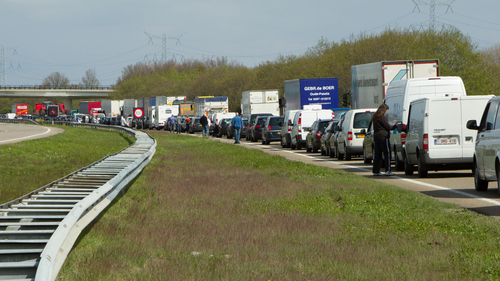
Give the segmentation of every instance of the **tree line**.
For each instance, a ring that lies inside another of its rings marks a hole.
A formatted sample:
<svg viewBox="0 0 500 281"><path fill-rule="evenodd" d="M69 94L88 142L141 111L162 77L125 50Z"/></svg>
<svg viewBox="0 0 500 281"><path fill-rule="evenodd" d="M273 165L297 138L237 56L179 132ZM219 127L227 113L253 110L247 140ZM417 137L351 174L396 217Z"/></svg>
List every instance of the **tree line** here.
<svg viewBox="0 0 500 281"><path fill-rule="evenodd" d="M381 61L440 59L440 76L458 76L463 79L468 95L496 94L500 86L499 76L500 72L500 44L480 51L470 37L449 26L438 31L389 28L380 33L352 35L348 39L344 39L339 42L332 42L325 38L320 38L315 46L310 47L303 55L278 56L275 60L262 62L257 67L249 68L236 61L231 61L224 57L201 60L191 60L160 62L141 62L125 67L116 83L115 90L109 99L139 98L161 96L187 96L187 100L198 96L229 96L229 111L236 111L240 108L241 92L248 90L277 89L283 98L284 80L335 77L339 79L339 95L349 93L351 84L351 66ZM5 107L4 101L0 99L0 114ZM12 103L19 103L9 100L8 109ZM76 100L73 108L79 108Z"/></svg>

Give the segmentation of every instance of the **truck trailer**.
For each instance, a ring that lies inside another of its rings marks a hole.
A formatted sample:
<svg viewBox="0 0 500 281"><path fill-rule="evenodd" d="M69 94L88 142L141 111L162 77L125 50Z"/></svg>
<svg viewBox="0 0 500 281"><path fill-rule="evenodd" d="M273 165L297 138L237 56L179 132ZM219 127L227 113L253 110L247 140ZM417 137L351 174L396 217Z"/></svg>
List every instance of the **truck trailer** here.
<svg viewBox="0 0 500 281"><path fill-rule="evenodd" d="M319 78L315 79L300 79L288 80L284 82L284 113L289 110L300 110L304 109L304 106L313 105L321 105L321 109L326 109L339 108L339 99L338 78Z"/></svg>
<svg viewBox="0 0 500 281"><path fill-rule="evenodd" d="M116 117L121 114L121 108L123 107L124 101L122 100L102 100L101 103L101 107L107 117Z"/></svg>
<svg viewBox="0 0 500 281"><path fill-rule="evenodd" d="M242 93L241 105L241 109L242 115L247 116L257 113L270 113L276 116L280 116L278 97L279 93L277 89L273 89L271 90L254 90L246 91Z"/></svg>
<svg viewBox="0 0 500 281"><path fill-rule="evenodd" d="M11 107L11 113L15 113L17 115L15 116L24 115L28 115L28 104L13 104Z"/></svg>
<svg viewBox="0 0 500 281"><path fill-rule="evenodd" d="M351 66L351 109L378 108L384 101L385 95L387 88L391 82L411 78L420 78L435 77L439 76L439 60L435 59L429 60L415 60L393 61L385 61Z"/></svg>
<svg viewBox="0 0 500 281"><path fill-rule="evenodd" d="M218 96L216 97L195 97L194 103L195 105L195 116L210 115L214 113L223 113L228 112L228 96Z"/></svg>

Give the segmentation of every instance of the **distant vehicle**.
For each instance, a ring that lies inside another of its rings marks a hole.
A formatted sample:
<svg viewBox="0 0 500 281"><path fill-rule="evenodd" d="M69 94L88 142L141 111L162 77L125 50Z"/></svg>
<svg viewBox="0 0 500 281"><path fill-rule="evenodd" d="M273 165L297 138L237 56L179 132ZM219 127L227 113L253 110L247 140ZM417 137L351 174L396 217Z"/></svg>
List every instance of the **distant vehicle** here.
<svg viewBox="0 0 500 281"><path fill-rule="evenodd" d="M285 103L284 112L291 110L304 110L309 105L317 105L321 107L318 109L326 109L339 108L339 95L338 78L313 78L311 79L302 79L286 80L284 83L284 97Z"/></svg>
<svg viewBox="0 0 500 281"><path fill-rule="evenodd" d="M302 110L296 113L294 118L293 125L291 132L291 148L292 150L296 149L299 150L306 145L306 141L307 133L309 132L312 125L316 120L321 119L333 119L333 112L328 109L324 110Z"/></svg>
<svg viewBox="0 0 500 281"><path fill-rule="evenodd" d="M283 124L284 117L280 116L268 116L266 119L265 123L262 130L262 145L267 145L271 143L269 142L276 141L281 141L281 128Z"/></svg>
<svg viewBox="0 0 500 281"><path fill-rule="evenodd" d="M255 120L254 125L251 127L250 132L250 138L252 142L256 142L262 138L262 130L266 122L268 116L258 116Z"/></svg>
<svg viewBox="0 0 500 281"><path fill-rule="evenodd" d="M365 136L361 129L367 129L373 115L376 111L376 108L370 109L356 109L348 111L344 116L336 139L337 151L337 159L342 160L345 155L345 160L351 160L352 155L363 155L363 140Z"/></svg>
<svg viewBox="0 0 500 281"><path fill-rule="evenodd" d="M281 144L282 148L290 148L291 146L291 130L293 126L293 122L296 112L301 111L299 110L287 110L284 115L284 123L281 129Z"/></svg>
<svg viewBox="0 0 500 281"><path fill-rule="evenodd" d="M331 121L330 121L328 125L325 129L325 131L322 135L320 140L321 144L321 149L320 147L321 155L330 155L330 139L334 131L335 124L336 126L340 120L339 119L335 119Z"/></svg>
<svg viewBox="0 0 500 281"><path fill-rule="evenodd" d="M248 124L246 127L245 133L244 134L246 138L247 141L251 140L251 130L256 121L256 118L260 116L273 116L273 114L269 113L255 113L257 114L252 114L248 116L244 116L244 118L248 120ZM255 141L257 141L256 139Z"/></svg>
<svg viewBox="0 0 500 281"><path fill-rule="evenodd" d="M307 134L306 139L306 151L309 152L317 153L318 151L321 147L321 138L326 129L331 122L333 122L331 118L327 119L317 119L313 124L309 133Z"/></svg>
<svg viewBox="0 0 500 281"><path fill-rule="evenodd" d="M191 123L189 127L189 133L193 134L193 133L197 132L201 132L202 130L202 126L200 122L200 117L194 117L192 118L191 119Z"/></svg>

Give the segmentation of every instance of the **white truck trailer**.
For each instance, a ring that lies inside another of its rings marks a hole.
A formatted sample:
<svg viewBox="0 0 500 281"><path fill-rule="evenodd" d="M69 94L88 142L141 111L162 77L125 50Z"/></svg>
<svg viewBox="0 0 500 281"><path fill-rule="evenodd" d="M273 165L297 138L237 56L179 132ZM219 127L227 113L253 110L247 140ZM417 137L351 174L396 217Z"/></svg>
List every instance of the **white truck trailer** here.
<svg viewBox="0 0 500 281"><path fill-rule="evenodd" d="M259 113L270 113L276 116L280 116L280 111L278 99L279 93L277 89L273 89L271 90L254 90L246 91L242 93L241 106L241 111L243 116L248 116L252 114Z"/></svg>
<svg viewBox="0 0 500 281"><path fill-rule="evenodd" d="M165 129L167 124L166 123L168 118L172 116L176 116L179 115L179 105L160 105L155 107L155 110L153 124L156 129L159 130L163 128Z"/></svg>
<svg viewBox="0 0 500 281"><path fill-rule="evenodd" d="M102 100L101 102L101 106L102 110L104 110L106 117L115 117L119 115L121 115L121 109L124 105L124 101L122 100Z"/></svg>
<svg viewBox="0 0 500 281"><path fill-rule="evenodd" d="M125 99L123 100L122 113L124 117L134 116L133 115L133 109L138 106L135 99Z"/></svg>
<svg viewBox="0 0 500 281"><path fill-rule="evenodd" d="M195 116L199 116L206 115L208 116L214 113L223 113L228 112L229 105L227 96L218 96L216 97L195 97L194 104L195 102Z"/></svg>
<svg viewBox="0 0 500 281"><path fill-rule="evenodd" d="M416 60L394 61L385 61L351 66L351 109L378 108L384 101L385 95L387 88L391 82L411 78L418 78L435 77L439 76L439 60L435 59L431 60Z"/></svg>

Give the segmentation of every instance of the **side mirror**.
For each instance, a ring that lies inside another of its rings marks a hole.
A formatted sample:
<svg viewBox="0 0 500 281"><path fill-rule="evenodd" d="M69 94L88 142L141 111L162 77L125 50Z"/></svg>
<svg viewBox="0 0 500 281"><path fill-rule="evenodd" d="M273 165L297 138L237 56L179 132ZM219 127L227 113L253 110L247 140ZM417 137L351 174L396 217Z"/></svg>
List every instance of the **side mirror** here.
<svg viewBox="0 0 500 281"><path fill-rule="evenodd" d="M479 130L479 126L478 128L476 120L468 120L466 124L467 129L474 130Z"/></svg>
<svg viewBox="0 0 500 281"><path fill-rule="evenodd" d="M366 129L362 129L360 132L360 134L366 134Z"/></svg>
<svg viewBox="0 0 500 281"><path fill-rule="evenodd" d="M279 127L283 127L283 122L280 122L279 125Z"/></svg>
<svg viewBox="0 0 500 281"><path fill-rule="evenodd" d="M406 124L398 124L398 125L397 129L398 133L404 132L407 133L407 129Z"/></svg>
<svg viewBox="0 0 500 281"><path fill-rule="evenodd" d="M335 129L333 130L338 131L342 131L341 127L339 126L335 126Z"/></svg>
<svg viewBox="0 0 500 281"><path fill-rule="evenodd" d="M293 122L292 124L291 120L288 120L288 126L293 126Z"/></svg>

